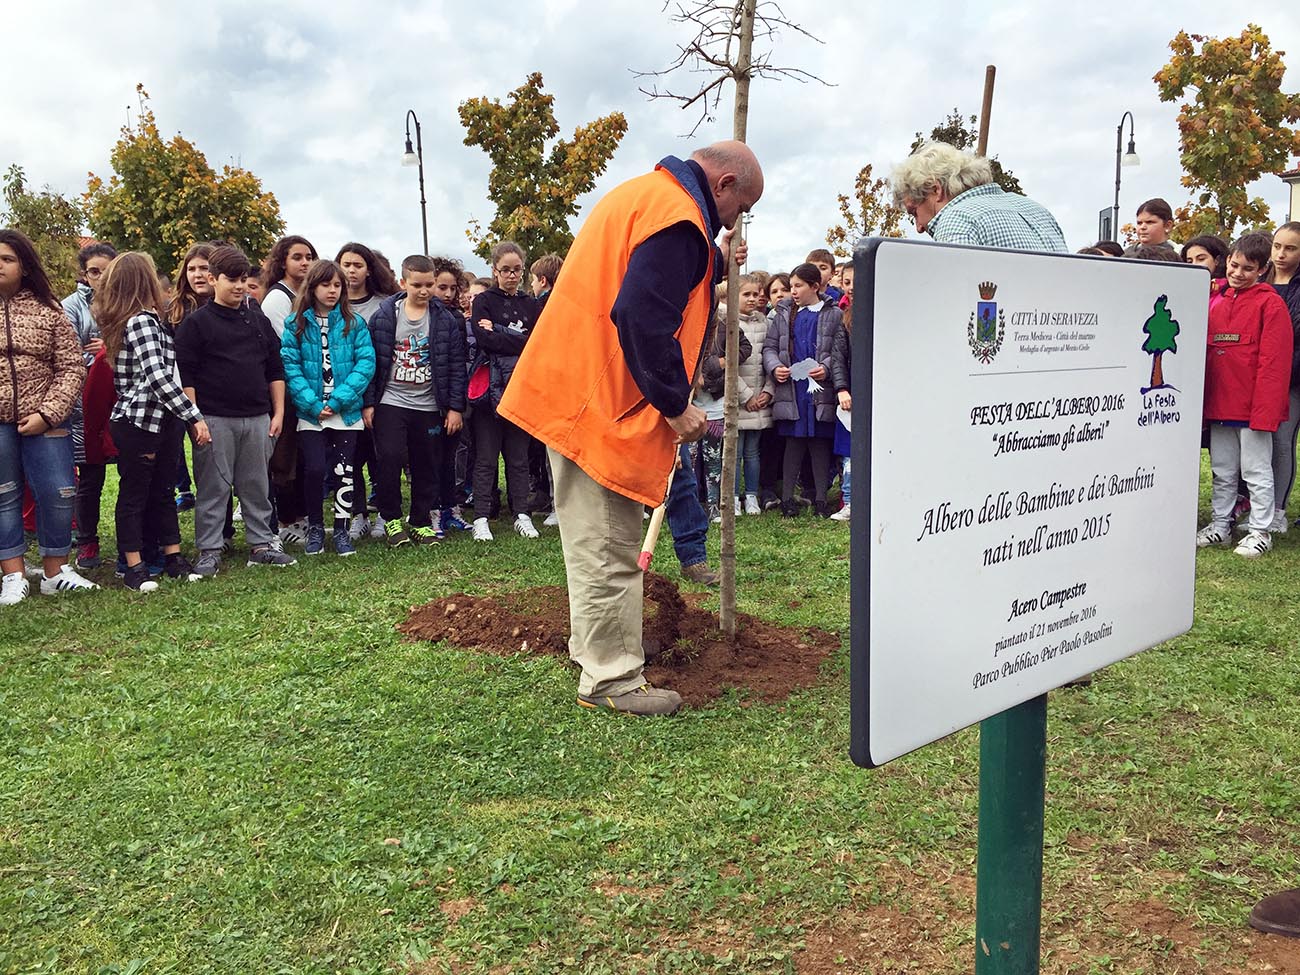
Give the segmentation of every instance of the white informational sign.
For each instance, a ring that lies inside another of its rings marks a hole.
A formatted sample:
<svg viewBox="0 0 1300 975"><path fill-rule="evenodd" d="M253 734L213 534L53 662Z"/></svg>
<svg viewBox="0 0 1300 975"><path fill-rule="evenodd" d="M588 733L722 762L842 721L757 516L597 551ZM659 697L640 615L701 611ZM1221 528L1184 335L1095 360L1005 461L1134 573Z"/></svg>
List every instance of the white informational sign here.
<svg viewBox="0 0 1300 975"><path fill-rule="evenodd" d="M854 498L852 528L852 758L860 765L878 765L1190 629L1192 623L1209 276L1191 265L974 248L899 240L871 240L856 255L852 380Z"/></svg>

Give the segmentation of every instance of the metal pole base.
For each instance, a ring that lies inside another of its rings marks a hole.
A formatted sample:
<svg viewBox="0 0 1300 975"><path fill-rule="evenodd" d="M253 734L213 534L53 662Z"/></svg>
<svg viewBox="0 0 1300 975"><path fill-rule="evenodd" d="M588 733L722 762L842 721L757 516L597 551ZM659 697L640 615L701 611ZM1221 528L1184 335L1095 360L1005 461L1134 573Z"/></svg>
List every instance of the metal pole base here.
<svg viewBox="0 0 1300 975"><path fill-rule="evenodd" d="M1038 975L1040 951L1047 696L1042 695L981 722L976 921L976 975Z"/></svg>

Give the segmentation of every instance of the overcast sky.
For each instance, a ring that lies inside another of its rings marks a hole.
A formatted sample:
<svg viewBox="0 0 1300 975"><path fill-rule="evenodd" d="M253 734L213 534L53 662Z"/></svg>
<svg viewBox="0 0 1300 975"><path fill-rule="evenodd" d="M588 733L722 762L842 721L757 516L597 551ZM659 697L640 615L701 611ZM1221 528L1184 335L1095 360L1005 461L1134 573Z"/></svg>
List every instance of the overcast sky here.
<svg viewBox="0 0 1300 975"><path fill-rule="evenodd" d="M277 197L289 232L306 235L325 255L350 238L372 243L395 260L421 246L416 170L400 166L405 111L414 108L423 126L430 249L464 259L471 257L465 229L470 217L489 221L486 154L464 144L456 105L478 94L502 98L532 71L542 71L564 135L593 118L621 109L629 130L583 211L606 189L649 168L659 159L731 135L730 85L718 120L683 138L696 119L666 101L647 101L630 69L651 70L666 65L689 35L652 0L567 0L477 5L428 0L424 2L157 4L11 3L4 13L6 82L0 164L21 163L31 182L74 195L84 190L87 172L110 175L109 154L142 81L165 136L180 130L217 166L233 160L252 170ZM998 66L989 148L1059 220L1073 249L1095 240L1098 211L1113 202L1116 125L1126 109L1134 113L1140 168L1123 170L1122 219L1144 198L1163 195L1176 207L1188 199L1180 184L1175 105L1160 103L1151 76L1169 57L1168 40L1180 29L1223 37L1246 26L1238 5L1185 2L1168 6L1009 4L934 3L925 5L788 1L783 8L825 42L782 34L773 62L817 73L834 87L783 80L755 81L748 136L766 171L766 189L751 226L751 268L788 269L819 245L838 216L835 201L867 161L882 174L902 159L916 131L928 131L954 107L978 113L986 63ZM1277 49L1294 52L1284 88L1300 89L1300 12L1271 3L1257 18ZM1276 222L1287 217L1287 192L1281 180L1267 176L1252 189L1272 205ZM684 74L670 82L685 90L700 76Z"/></svg>

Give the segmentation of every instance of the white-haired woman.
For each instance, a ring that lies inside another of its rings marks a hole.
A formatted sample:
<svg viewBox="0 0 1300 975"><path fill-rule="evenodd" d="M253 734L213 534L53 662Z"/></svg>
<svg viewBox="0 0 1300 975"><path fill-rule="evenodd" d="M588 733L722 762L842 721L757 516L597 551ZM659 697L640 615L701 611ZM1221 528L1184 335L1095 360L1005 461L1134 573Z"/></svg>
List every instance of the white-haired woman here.
<svg viewBox="0 0 1300 975"><path fill-rule="evenodd" d="M929 233L936 241L1036 251L1067 251L1058 222L1044 207L1027 197L1003 191L994 181L990 161L941 142L926 142L894 170L891 179L896 204L903 206L920 232Z"/></svg>

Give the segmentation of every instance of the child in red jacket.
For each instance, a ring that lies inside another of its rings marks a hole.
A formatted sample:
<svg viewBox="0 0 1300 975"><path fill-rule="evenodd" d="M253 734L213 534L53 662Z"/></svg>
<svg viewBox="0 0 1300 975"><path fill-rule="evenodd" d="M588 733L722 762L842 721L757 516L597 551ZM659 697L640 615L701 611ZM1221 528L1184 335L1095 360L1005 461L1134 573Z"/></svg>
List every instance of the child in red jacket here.
<svg viewBox="0 0 1300 975"><path fill-rule="evenodd" d="M1213 520L1197 534L1197 547L1230 544L1230 521L1237 498L1238 479L1244 479L1249 489L1251 506L1247 532L1234 551L1245 558L1257 558L1272 548L1270 529L1274 515L1274 487L1272 469L1272 433L1288 418L1288 397L1293 343L1290 315L1283 299L1270 287L1258 284L1269 265L1272 240L1264 233L1250 233L1237 240L1228 257L1226 287L1216 281L1217 301L1211 303L1208 332L1204 416L1210 427Z"/></svg>

